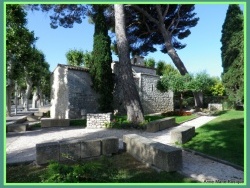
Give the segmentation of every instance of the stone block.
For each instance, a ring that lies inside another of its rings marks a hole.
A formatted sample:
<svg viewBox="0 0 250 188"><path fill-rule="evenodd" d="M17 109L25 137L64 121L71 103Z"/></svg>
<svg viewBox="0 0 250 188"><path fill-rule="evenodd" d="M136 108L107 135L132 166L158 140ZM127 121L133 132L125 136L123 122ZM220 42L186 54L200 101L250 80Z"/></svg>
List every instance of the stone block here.
<svg viewBox="0 0 250 188"><path fill-rule="evenodd" d="M106 124L111 122L112 117L112 113L108 113L92 114L88 113L87 116L87 128L106 128Z"/></svg>
<svg viewBox="0 0 250 188"><path fill-rule="evenodd" d="M209 104L208 105L208 109L211 111L216 111L217 110L222 111L223 109L223 108L222 104L218 103L211 103Z"/></svg>
<svg viewBox="0 0 250 188"><path fill-rule="evenodd" d="M187 142L192 139L192 138L195 134L195 127L189 126L182 126L184 127L179 127L171 131L171 142L175 143L176 142L180 144L183 144Z"/></svg>
<svg viewBox="0 0 250 188"><path fill-rule="evenodd" d="M157 144L153 144L154 152L154 156L153 163L156 167L166 171L168 172L177 171L181 169L182 167L182 150L178 148L173 147L168 145L165 145L161 143L155 143Z"/></svg>
<svg viewBox="0 0 250 188"><path fill-rule="evenodd" d="M60 142L60 161L71 160L71 159L75 160L79 160L81 157L81 143L77 140L70 140L68 141L64 141Z"/></svg>
<svg viewBox="0 0 250 188"><path fill-rule="evenodd" d="M101 155L101 141L99 140L91 140L87 141L81 141L81 158L83 158L96 157Z"/></svg>
<svg viewBox="0 0 250 188"><path fill-rule="evenodd" d="M41 117L45 116L44 115L44 113L42 112L34 112L34 116Z"/></svg>
<svg viewBox="0 0 250 188"><path fill-rule="evenodd" d="M175 118L173 117L167 117L169 118L165 118L158 120L159 122L159 129L160 131L163 130L176 126Z"/></svg>
<svg viewBox="0 0 250 188"><path fill-rule="evenodd" d="M118 153L119 147L119 139L116 137L111 137L107 138L101 139L102 147L102 155L111 155L117 153Z"/></svg>
<svg viewBox="0 0 250 188"><path fill-rule="evenodd" d="M16 118L16 123L23 123L27 121L27 117L25 116L21 116L20 118L19 116L17 120Z"/></svg>
<svg viewBox="0 0 250 188"><path fill-rule="evenodd" d="M45 118L41 118L41 126L42 128L49 127L65 127L70 125L70 119L59 119Z"/></svg>
<svg viewBox="0 0 250 188"><path fill-rule="evenodd" d="M41 117L33 116L27 116L27 121L37 121L41 119Z"/></svg>
<svg viewBox="0 0 250 188"><path fill-rule="evenodd" d="M155 121L149 122L146 126L146 131L149 132L155 132L163 130L169 128L174 127L176 125L175 120L175 118L173 117L168 117L166 118L160 119Z"/></svg>
<svg viewBox="0 0 250 188"><path fill-rule="evenodd" d="M27 127L27 124L9 124L11 125L7 125L7 132L22 132L26 131Z"/></svg>
<svg viewBox="0 0 250 188"><path fill-rule="evenodd" d="M38 165L47 164L50 160L59 161L60 147L59 142L48 142L50 143L46 143L36 144L36 162Z"/></svg>
<svg viewBox="0 0 250 188"><path fill-rule="evenodd" d="M179 170L182 166L182 153L181 149L159 143L136 134L130 134L128 135L124 135L123 138L124 145L126 146L126 151L138 160L149 165L151 165L155 166L160 169L167 171L167 172Z"/></svg>

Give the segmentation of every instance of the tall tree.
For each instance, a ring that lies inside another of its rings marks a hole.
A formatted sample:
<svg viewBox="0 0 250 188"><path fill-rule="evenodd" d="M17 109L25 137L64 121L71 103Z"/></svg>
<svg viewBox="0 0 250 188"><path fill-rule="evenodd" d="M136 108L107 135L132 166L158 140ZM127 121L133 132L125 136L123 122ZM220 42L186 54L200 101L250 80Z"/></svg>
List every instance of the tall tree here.
<svg viewBox="0 0 250 188"><path fill-rule="evenodd" d="M22 61L23 66L26 84L26 89L24 97L24 102L23 106L25 110L25 111L29 111L29 99L31 94L32 88L36 83L40 82L40 78L39 74L41 74L41 71L43 67L43 63L45 62L45 57L43 53L35 48L32 48L28 53L27 52L23 58L23 63Z"/></svg>
<svg viewBox="0 0 250 188"><path fill-rule="evenodd" d="M123 5L117 5L117 11L115 20L117 41L119 41L119 45L118 50L120 49L119 55L120 63L120 68L121 72L120 76L124 92L125 101L125 105L127 109L128 120L137 123L144 121L143 112L139 97L139 95L134 82L133 78L132 69L130 63L129 50L128 43L125 32L125 25ZM93 13L90 9L91 5L33 5L30 7L34 10L41 10L47 12L52 11L52 15L50 16L51 20L51 28L57 28L58 26L62 26L66 28L72 28L74 23L81 23L85 16ZM112 19L106 19L106 24L111 23ZM123 15L119 15L120 12Z"/></svg>
<svg viewBox="0 0 250 188"><path fill-rule="evenodd" d="M113 112L113 95L112 93L114 88L114 84L111 66L112 61L111 48L111 41L108 32L107 25L104 14L105 6L94 6L96 13L94 17L95 24L94 41L93 51L92 54L93 58L93 62L90 66L90 73L92 77L93 85L94 89L99 93L100 97L98 100L99 104L99 110L103 112Z"/></svg>
<svg viewBox="0 0 250 188"><path fill-rule="evenodd" d="M222 27L222 34L221 41L222 45L221 50L222 62L223 72L222 77L222 81L225 87L229 100L236 103L240 102L240 103L244 101L244 22L243 13L238 5L229 5L224 23Z"/></svg>
<svg viewBox="0 0 250 188"><path fill-rule="evenodd" d="M119 78L121 82L122 86L123 93L124 99L124 103L127 110L127 115L128 121L134 122L135 123L139 123L143 121L144 121L143 112L142 107L137 89L133 78L132 69L130 61L129 48L129 44L127 40L127 37L125 27L125 18L124 5L120 4L116 4L114 5L115 15L115 31L117 40L117 44L119 59L120 73Z"/></svg>
<svg viewBox="0 0 250 188"><path fill-rule="evenodd" d="M191 34L190 28L194 27L198 22L199 18L195 17L197 13L194 13L195 6L190 4L188 5L173 4L169 5L158 5L134 5L128 6L127 11L128 15L127 24L127 29L132 51L135 51L140 54L145 54L148 52L152 52L156 51L155 45L160 45L162 48L162 52L168 54L179 71L183 75L187 74L188 72L184 64L181 59L177 54L176 49L182 49L186 46L179 41L187 37ZM199 107L203 105L199 97L199 93L194 92L195 104Z"/></svg>
<svg viewBox="0 0 250 188"><path fill-rule="evenodd" d="M23 9L21 5L14 5L6 5L6 53L7 81L6 95L7 99L6 98L7 105L6 103L7 109L7 116L11 116L11 98L14 88L14 82L18 81L18 79L22 76L23 70L23 66L22 61L25 57L25 55L30 49L32 45L36 39L33 32L31 32L25 27L27 22L26 18L26 14Z"/></svg>

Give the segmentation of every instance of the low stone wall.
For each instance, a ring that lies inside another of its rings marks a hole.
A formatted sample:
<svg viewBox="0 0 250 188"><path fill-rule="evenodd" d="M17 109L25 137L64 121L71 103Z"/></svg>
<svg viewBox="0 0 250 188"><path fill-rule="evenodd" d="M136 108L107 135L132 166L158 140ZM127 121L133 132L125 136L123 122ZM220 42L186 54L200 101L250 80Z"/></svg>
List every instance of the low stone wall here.
<svg viewBox="0 0 250 188"><path fill-rule="evenodd" d="M192 139L192 138L195 134L195 127L189 126L182 126L184 127L179 127L171 131L171 142L174 143L183 144L187 142Z"/></svg>
<svg viewBox="0 0 250 188"><path fill-rule="evenodd" d="M222 111L223 109L222 104L216 103L212 103L208 104L208 109L211 111L216 111L217 110Z"/></svg>
<svg viewBox="0 0 250 188"><path fill-rule="evenodd" d="M146 126L146 131L149 132L155 132L163 130L169 128L176 126L175 118L173 117L168 117L166 118L160 119L155 121L149 122Z"/></svg>
<svg viewBox="0 0 250 188"><path fill-rule="evenodd" d="M70 159L77 160L90 158L97 157L103 155L109 156L115 153L118 153L119 147L119 139L115 137L107 137L109 138L105 138L94 140L87 140L89 141L83 140L70 140L64 141L52 142L37 144L36 147L36 162L38 165L47 164L50 160L59 161L72 160Z"/></svg>
<svg viewBox="0 0 250 188"><path fill-rule="evenodd" d="M111 123L112 117L112 113L106 113L90 114L91 113L87 114L87 128L106 128L106 126L104 125Z"/></svg>
<svg viewBox="0 0 250 188"><path fill-rule="evenodd" d="M180 170L182 167L182 150L179 148L177 148L157 142L138 135L136 134L130 134L128 135L124 135L123 137L124 147L129 154L130 154L138 160L149 165L152 165L160 169L168 172Z"/></svg>
<svg viewBox="0 0 250 188"><path fill-rule="evenodd" d="M42 128L49 127L66 127L70 125L70 119L59 119L45 118L41 118L41 126Z"/></svg>

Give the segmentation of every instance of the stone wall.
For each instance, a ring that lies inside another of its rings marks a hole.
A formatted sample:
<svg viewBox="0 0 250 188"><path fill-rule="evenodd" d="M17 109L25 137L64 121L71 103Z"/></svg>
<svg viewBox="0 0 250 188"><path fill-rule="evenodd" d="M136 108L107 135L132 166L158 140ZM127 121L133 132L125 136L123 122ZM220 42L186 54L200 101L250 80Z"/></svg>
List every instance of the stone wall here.
<svg viewBox="0 0 250 188"><path fill-rule="evenodd" d="M152 75L146 74L141 74L140 82L139 84L140 92L139 92L142 104L144 111L145 114L173 111L174 106L173 103L173 93L172 91L168 92L160 92L157 88L157 83L159 79L159 76Z"/></svg>
<svg viewBox="0 0 250 188"><path fill-rule="evenodd" d="M138 90L143 109L145 114L148 114L164 112L173 111L174 107L173 102L173 93L172 91L168 92L160 92L157 88L157 83L160 78L159 76L153 74L141 73L135 73L134 71L133 76L134 74L134 80ZM114 109L120 113L118 114L125 114L126 112L125 105L124 107L123 100L123 95L121 85L119 82L118 78L116 76L115 84L116 82L114 93ZM117 76L119 73L119 68L117 65L113 65L114 67L114 72ZM132 66L133 69L136 66Z"/></svg>
<svg viewBox="0 0 250 188"><path fill-rule="evenodd" d="M80 118L81 116L81 110L82 110L86 113L97 113L98 111L98 95L92 88L92 81L89 72L83 70L79 70L69 69L68 72L68 87L70 92L69 93L68 98L69 96L68 102L69 100L69 116L71 119Z"/></svg>
<svg viewBox="0 0 250 188"><path fill-rule="evenodd" d="M112 118L112 113L101 113L97 114L87 114L87 128L106 128L106 124L111 122Z"/></svg>
<svg viewBox="0 0 250 188"><path fill-rule="evenodd" d="M102 156L102 155L109 156L113 154L118 153L119 147L119 139L116 137L106 137L108 138L104 138L95 140L83 140L79 139L51 142L36 144L36 163L39 165L47 164L48 163L52 160L57 161L74 160L87 159Z"/></svg>
<svg viewBox="0 0 250 188"><path fill-rule="evenodd" d="M67 119L69 118L69 114L68 97L69 93L68 84L67 74L68 70L64 68L66 67L61 66L57 66L53 73L51 75L51 103L50 114L51 118L60 119Z"/></svg>

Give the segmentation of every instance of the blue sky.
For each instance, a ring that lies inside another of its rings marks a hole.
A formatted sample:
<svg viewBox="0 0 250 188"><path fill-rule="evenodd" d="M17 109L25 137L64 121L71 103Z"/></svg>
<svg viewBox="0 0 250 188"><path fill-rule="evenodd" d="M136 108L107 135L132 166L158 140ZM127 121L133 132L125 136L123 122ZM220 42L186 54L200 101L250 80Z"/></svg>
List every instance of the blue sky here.
<svg viewBox="0 0 250 188"><path fill-rule="evenodd" d="M187 69L191 73L196 73L201 71L205 71L212 76L220 76L222 71L220 50L221 44L220 42L222 26L224 22L228 5L226 4L221 4L211 5L201 4L196 6L195 11L200 19L196 27L191 28L191 36L181 41L187 45L186 48L176 51L184 63ZM39 38L35 46L42 51L46 55L46 60L50 65L50 70L53 71L58 64L67 64L65 53L71 49L74 49L92 51L93 43L94 26L88 23L87 19L84 20L82 24L75 24L73 28L67 28L59 27L56 29L50 29L50 21L49 14L35 11L36 12L28 12L27 19L28 17L28 22L27 26L29 30L34 31L35 35ZM156 61L163 60L168 63L172 64L172 60L165 54L158 52L148 54L145 58L154 58ZM117 56L113 56L113 60L118 60Z"/></svg>

